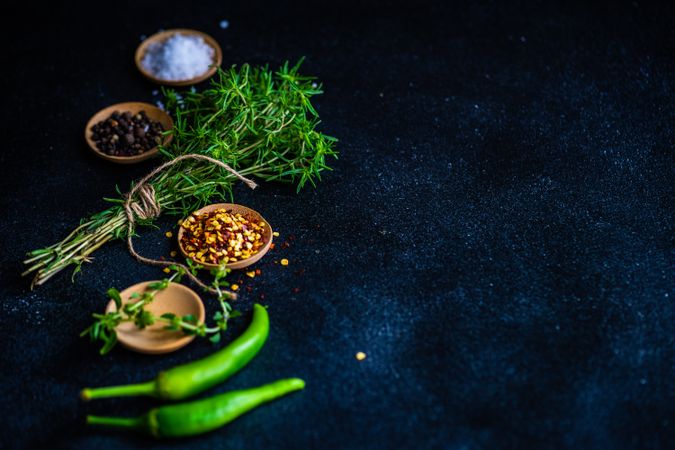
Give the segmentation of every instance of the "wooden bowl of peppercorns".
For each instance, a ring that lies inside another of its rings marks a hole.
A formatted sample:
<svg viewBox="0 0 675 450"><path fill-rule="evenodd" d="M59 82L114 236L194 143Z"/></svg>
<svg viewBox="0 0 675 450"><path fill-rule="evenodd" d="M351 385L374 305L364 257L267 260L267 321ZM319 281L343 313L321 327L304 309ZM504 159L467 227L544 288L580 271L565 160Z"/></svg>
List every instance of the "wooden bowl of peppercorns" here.
<svg viewBox="0 0 675 450"><path fill-rule="evenodd" d="M127 102L109 106L96 113L89 121L85 129L85 138L90 149L98 156L106 160L122 164L131 164L146 160L158 154L158 144L167 145L172 141L172 135L166 132L172 130L173 122L168 113L153 105L141 102Z"/></svg>

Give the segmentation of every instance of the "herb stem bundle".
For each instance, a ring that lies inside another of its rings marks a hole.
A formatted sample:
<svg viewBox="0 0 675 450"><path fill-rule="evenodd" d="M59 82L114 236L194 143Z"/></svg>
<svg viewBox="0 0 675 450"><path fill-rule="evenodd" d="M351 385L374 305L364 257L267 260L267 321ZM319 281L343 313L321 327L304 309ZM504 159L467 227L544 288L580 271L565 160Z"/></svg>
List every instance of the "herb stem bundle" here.
<svg viewBox="0 0 675 450"><path fill-rule="evenodd" d="M338 156L333 147L337 139L317 131L320 117L310 102L310 98L323 92L313 78L297 74L302 60L293 66L286 63L275 72L263 67L252 67L247 64L220 72L212 79L210 88L202 92L189 91L180 94L173 90L164 90L168 109L174 115L173 143L168 147L160 147L160 151L167 161L186 154L201 154L223 161L242 175L268 181L294 183L299 191L306 183L315 184L323 170L327 170L326 158ZM32 286L39 286L67 267L75 266L74 274L78 272L84 262L90 262L92 253L109 241L126 236L129 224L123 210L124 196L118 189L119 198L105 199L114 205L84 221L61 242L30 252L24 262L28 267L22 275L34 274ZM231 199L236 177L216 166L196 161L184 161L157 175L151 183L162 212L184 218L196 209L217 199ZM152 219L136 221L142 225L151 225Z"/></svg>

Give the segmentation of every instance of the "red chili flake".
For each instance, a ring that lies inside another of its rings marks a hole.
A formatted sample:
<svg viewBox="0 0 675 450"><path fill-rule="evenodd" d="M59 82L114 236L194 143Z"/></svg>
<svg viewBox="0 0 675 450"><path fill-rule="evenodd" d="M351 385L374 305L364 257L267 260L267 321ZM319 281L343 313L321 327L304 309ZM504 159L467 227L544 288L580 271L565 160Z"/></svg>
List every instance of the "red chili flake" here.
<svg viewBox="0 0 675 450"><path fill-rule="evenodd" d="M284 249L286 249L290 247L290 244L286 241L285 241L281 244L281 248Z"/></svg>
<svg viewBox="0 0 675 450"><path fill-rule="evenodd" d="M255 269L255 272L256 276L262 275L260 274L262 273L261 269Z"/></svg>
<svg viewBox="0 0 675 450"><path fill-rule="evenodd" d="M292 234L290 234L288 238L290 241L294 241L295 240L295 236Z"/></svg>
<svg viewBox="0 0 675 450"><path fill-rule="evenodd" d="M303 268L300 269L294 272L296 274L294 275L300 276L304 275L305 271L305 269Z"/></svg>
<svg viewBox="0 0 675 450"><path fill-rule="evenodd" d="M249 291L249 293L253 291L253 288L251 286L247 286L246 289L248 293Z"/></svg>
<svg viewBox="0 0 675 450"><path fill-rule="evenodd" d="M265 299L265 295L266 294L263 293L259 294L259 298L260 300L264 300Z"/></svg>
<svg viewBox="0 0 675 450"><path fill-rule="evenodd" d="M270 246L270 250L274 249L275 247L275 243L271 243Z"/></svg>
<svg viewBox="0 0 675 450"><path fill-rule="evenodd" d="M300 288L298 287L294 287L292 290L293 293L298 293L300 292Z"/></svg>

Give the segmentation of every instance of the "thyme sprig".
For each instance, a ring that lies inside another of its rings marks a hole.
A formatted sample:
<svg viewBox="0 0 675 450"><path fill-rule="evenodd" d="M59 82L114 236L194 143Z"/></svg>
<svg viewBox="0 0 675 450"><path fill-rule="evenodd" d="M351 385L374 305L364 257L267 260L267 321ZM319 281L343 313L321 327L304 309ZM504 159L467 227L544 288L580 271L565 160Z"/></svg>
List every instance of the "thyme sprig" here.
<svg viewBox="0 0 675 450"><path fill-rule="evenodd" d="M181 155L197 153L216 158L226 163L245 176L267 181L277 181L295 184L298 191L308 183L315 186L323 170L329 170L326 159L338 156L334 148L336 139L319 131L320 117L311 102L312 97L322 93L322 86L309 77L299 74L301 59L296 65L285 63L276 72L265 67L253 67L246 64L219 71L205 92L164 90L167 108L174 117L173 141L169 147L160 147L161 155L169 160ZM126 236L128 224L123 210L124 194L118 189L119 197L106 199L113 206L85 220L61 242L29 253L24 263L28 266L23 275L35 274L32 285L40 285L68 266L75 265L74 276L81 268L82 264L91 260L91 254L108 241ZM196 209L217 199L230 200L236 177L216 166L196 161L184 161L162 172L151 183L162 212L183 218ZM149 226L153 219L137 222Z"/></svg>
<svg viewBox="0 0 675 450"><path fill-rule="evenodd" d="M225 279L230 271L224 267L212 268L213 281L211 285L218 293L217 298L221 309L212 316L216 325L208 327L205 322L200 322L191 314L180 316L173 313L167 313L157 316L144 308L155 300L157 293L167 288L171 282L179 283L184 270L177 266L170 266L174 273L168 278L149 284L143 293L135 292L130 295L130 302L124 304L118 289L112 288L107 291L107 296L115 302L116 310L103 314L96 313L92 314L95 322L81 333L81 337L88 336L93 343L99 341L103 344L99 352L103 355L107 354L117 343L117 328L121 323L132 322L139 329L143 329L156 323L164 322L164 329L172 331L181 331L187 335L195 335L208 338L214 344L219 342L222 334L227 328L228 320L240 316L239 310L233 310L220 288L230 285ZM195 271L200 268L194 265L189 268Z"/></svg>

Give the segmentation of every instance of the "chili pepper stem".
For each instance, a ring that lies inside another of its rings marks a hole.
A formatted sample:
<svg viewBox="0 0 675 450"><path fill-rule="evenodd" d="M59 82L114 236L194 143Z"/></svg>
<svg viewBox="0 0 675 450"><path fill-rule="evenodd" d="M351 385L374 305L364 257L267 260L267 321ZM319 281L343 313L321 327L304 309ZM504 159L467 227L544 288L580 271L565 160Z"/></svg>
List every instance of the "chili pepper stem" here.
<svg viewBox="0 0 675 450"><path fill-rule="evenodd" d="M138 429L142 429L144 424L143 417L135 417L131 418L123 417L108 417L88 415L86 418L86 423L90 425L99 425L117 428Z"/></svg>
<svg viewBox="0 0 675 450"><path fill-rule="evenodd" d="M148 382L127 385L103 387L99 388L86 388L81 391L80 395L82 399L86 401L94 399L113 397L134 396L145 395L150 396L154 396L156 392L156 384L153 380Z"/></svg>

